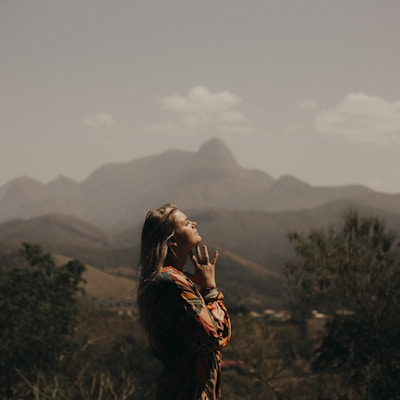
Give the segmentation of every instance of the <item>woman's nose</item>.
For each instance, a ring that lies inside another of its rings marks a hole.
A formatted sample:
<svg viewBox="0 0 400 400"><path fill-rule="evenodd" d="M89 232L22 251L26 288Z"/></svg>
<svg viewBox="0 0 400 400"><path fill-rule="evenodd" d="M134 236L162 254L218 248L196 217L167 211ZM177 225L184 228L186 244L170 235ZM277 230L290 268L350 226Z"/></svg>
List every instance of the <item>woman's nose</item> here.
<svg viewBox="0 0 400 400"><path fill-rule="evenodd" d="M192 221L192 226L195 227L197 226L197 223L194 221Z"/></svg>

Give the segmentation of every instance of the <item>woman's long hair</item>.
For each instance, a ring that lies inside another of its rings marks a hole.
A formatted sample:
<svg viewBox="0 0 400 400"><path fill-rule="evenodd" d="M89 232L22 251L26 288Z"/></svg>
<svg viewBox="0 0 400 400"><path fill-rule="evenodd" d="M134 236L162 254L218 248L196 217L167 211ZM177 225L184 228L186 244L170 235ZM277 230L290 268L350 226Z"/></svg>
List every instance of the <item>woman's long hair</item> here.
<svg viewBox="0 0 400 400"><path fill-rule="evenodd" d="M141 242L141 249L139 263L139 270L137 298L139 309L142 319L145 319L147 302L146 299L146 288L149 282L153 281L162 269L169 250L169 242L175 233L175 224L173 216L174 211L178 209L174 204L166 204L159 208L151 210L147 213L145 221L142 229Z"/></svg>

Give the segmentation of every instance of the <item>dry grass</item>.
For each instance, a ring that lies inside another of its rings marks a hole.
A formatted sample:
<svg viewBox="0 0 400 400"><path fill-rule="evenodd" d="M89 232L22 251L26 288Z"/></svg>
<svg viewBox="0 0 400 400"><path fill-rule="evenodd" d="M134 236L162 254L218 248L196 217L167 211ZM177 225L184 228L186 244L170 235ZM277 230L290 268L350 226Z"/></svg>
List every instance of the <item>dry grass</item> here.
<svg viewBox="0 0 400 400"><path fill-rule="evenodd" d="M134 281L128 278L118 277L102 271L90 265L86 265L86 269L82 277L87 281L84 287L87 297L94 297L100 300L103 299L118 299L123 300L134 297L136 289L136 285ZM55 261L58 266L67 263L72 258L61 255L53 255Z"/></svg>

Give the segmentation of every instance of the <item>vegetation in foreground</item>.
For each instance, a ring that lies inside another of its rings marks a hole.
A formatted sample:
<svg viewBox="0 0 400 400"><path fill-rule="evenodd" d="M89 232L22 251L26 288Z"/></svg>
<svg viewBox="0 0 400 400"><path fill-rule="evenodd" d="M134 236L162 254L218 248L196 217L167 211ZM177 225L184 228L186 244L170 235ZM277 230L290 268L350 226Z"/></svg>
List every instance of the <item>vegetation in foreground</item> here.
<svg viewBox="0 0 400 400"><path fill-rule="evenodd" d="M400 399L400 351L397 340L400 335L400 258L398 240L376 218L364 218L355 213L348 213L340 228L326 231L312 231L307 234L290 233L289 238L296 251L296 258L286 265L286 276L291 297L290 310L292 317L290 321L278 321L239 313L232 315L233 337L231 344L224 350L222 391L224 399L276 399L339 400ZM153 399L160 365L148 352L146 336L134 315L99 308L79 294L84 266L74 259L60 267L56 266L52 258L35 245L25 244L20 254L0 253L0 395L1 399L47 400L54 399L110 400Z"/></svg>

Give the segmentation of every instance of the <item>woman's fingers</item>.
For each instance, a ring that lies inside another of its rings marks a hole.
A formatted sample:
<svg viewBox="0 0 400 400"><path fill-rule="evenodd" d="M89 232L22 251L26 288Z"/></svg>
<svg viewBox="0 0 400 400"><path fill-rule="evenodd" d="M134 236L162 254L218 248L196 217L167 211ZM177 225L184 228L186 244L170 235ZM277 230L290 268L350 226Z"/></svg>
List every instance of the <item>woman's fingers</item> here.
<svg viewBox="0 0 400 400"><path fill-rule="evenodd" d="M194 274L187 274L191 279L202 287L216 287L215 278L215 265L218 258L218 251L214 252L212 261L210 263L209 256L207 246L202 246L203 250L204 256L202 255L201 248L197 245L193 252L192 249L189 253L190 257L194 266Z"/></svg>
<svg viewBox="0 0 400 400"><path fill-rule="evenodd" d="M196 250L197 256L199 263L201 263L201 260L202 258L200 246L196 246Z"/></svg>
<svg viewBox="0 0 400 400"><path fill-rule="evenodd" d="M219 254L219 253L220 252L216 251L215 250L214 255L212 260L212 264L215 265L217 261Z"/></svg>
<svg viewBox="0 0 400 400"><path fill-rule="evenodd" d="M198 265L198 262L196 257L192 250L191 250L189 254L190 256L190 258L195 266Z"/></svg>
<svg viewBox="0 0 400 400"><path fill-rule="evenodd" d="M196 254L194 254L192 250L191 250L189 254L191 259L195 266L206 265L215 265L217 261L219 253L216 251L214 252L212 260L210 264L210 260L207 246L203 244L203 249L204 257L202 254L200 246L196 246Z"/></svg>
<svg viewBox="0 0 400 400"><path fill-rule="evenodd" d="M203 245L204 258L205 264L208 264L209 262L209 257L208 250L206 245Z"/></svg>

